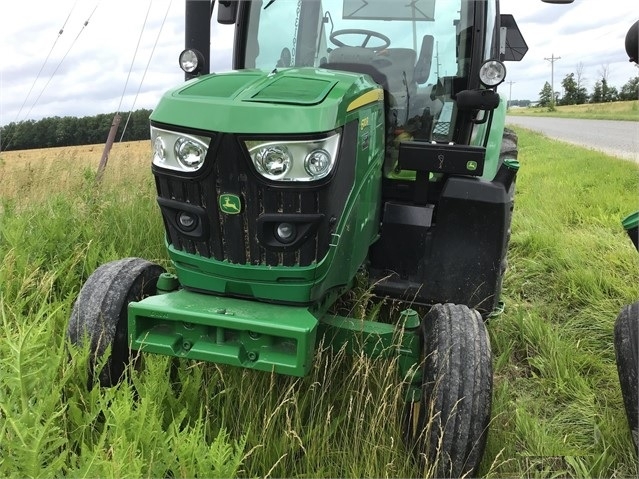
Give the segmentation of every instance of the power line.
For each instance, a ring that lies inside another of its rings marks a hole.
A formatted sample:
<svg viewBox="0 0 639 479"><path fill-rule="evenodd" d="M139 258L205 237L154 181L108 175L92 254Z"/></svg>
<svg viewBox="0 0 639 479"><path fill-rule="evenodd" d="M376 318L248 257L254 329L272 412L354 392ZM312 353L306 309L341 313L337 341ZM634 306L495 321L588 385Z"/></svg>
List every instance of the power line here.
<svg viewBox="0 0 639 479"><path fill-rule="evenodd" d="M59 31L57 36L43 63L40 68L19 110L14 119L14 123L17 123L21 113L31 94L36 84L39 79L41 74L49 59L58 41L63 33L67 23L78 1L76 0L70 10L62 26ZM8 141L7 140L7 148L12 138L11 136ZM0 151L2 151L1 141L0 143Z"/></svg>
<svg viewBox="0 0 639 479"><path fill-rule="evenodd" d="M52 73L36 99L25 116L25 118L29 116L34 107L35 107L53 78L62 64L84 30L88 24L93 15L97 9L99 5L99 0L83 25L73 41L60 61ZM10 139L5 146L7 149L10 144ZM12 137L13 139L15 136L15 132ZM16 124L16 131L18 127Z"/></svg>
<svg viewBox="0 0 639 479"><path fill-rule="evenodd" d="M163 29L170 10L172 4L172 0L171 0L168 5L161 25L160 26L155 42L153 46L143 74L134 99L133 103L131 107L120 138L120 142L122 141L136 102L138 97L152 59Z"/></svg>
<svg viewBox="0 0 639 479"><path fill-rule="evenodd" d="M55 69L50 76L47 82L34 102L26 116L28 116L36 105L39 100L49 84L55 75L62 64L84 30L98 7L99 3L98 2L78 33L75 38L58 64Z"/></svg>
<svg viewBox="0 0 639 479"><path fill-rule="evenodd" d="M135 61L138 51L143 34L145 29L152 3L153 2L149 1L149 5L146 14L142 28L140 32L134 53L124 86L121 96L119 104L116 111L116 114L119 113L130 77Z"/></svg>

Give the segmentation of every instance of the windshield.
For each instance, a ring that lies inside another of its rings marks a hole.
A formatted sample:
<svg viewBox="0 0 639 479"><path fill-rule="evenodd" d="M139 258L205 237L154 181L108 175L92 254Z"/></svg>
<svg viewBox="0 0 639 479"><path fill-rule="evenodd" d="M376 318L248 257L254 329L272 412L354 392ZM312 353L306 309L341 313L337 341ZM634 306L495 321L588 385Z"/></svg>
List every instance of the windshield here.
<svg viewBox="0 0 639 479"><path fill-rule="evenodd" d="M392 3L385 0L267 0L251 2L248 22L244 68L271 69L293 67L319 67L368 73L387 90L394 127L405 130L417 120L430 123L421 127L428 139L450 141L455 115L454 92L466 88L470 64L473 9L473 0L408 0Z"/></svg>

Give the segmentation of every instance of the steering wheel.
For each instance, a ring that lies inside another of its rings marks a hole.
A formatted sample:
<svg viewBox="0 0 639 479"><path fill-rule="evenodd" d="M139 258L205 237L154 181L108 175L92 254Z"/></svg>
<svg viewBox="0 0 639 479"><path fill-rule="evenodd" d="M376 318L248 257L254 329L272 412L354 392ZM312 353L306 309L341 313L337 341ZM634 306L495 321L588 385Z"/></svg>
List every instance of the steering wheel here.
<svg viewBox="0 0 639 479"><path fill-rule="evenodd" d="M382 50L389 47L391 42L388 37L380 33L371 30L363 29L344 29L342 30L337 30L331 33L329 37L330 41L335 45L339 47L351 47L355 45L348 45L336 38L343 35L354 34L366 36L359 47L366 48L375 51ZM367 46L367 45L371 38L376 38L382 41L384 45L372 47Z"/></svg>

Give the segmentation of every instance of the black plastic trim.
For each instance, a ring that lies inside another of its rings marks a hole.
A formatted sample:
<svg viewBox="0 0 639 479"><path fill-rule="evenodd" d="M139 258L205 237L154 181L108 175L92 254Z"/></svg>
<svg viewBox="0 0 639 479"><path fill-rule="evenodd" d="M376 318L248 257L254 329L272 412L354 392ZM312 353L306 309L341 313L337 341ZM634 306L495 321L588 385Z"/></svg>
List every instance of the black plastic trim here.
<svg viewBox="0 0 639 479"><path fill-rule="evenodd" d="M209 223L206 216L206 210L201 207L186 203L161 197L157 197L157 201L159 205L165 220L182 235L195 239L202 240L209 236ZM193 215L198 219L197 224L193 229L186 229L180 226L177 221L177 215L181 212L186 212Z"/></svg>
<svg viewBox="0 0 639 479"><path fill-rule="evenodd" d="M264 248L274 251L286 252L298 249L316 233L321 222L324 218L324 214L264 214L257 218L257 239ZM275 227L281 223L290 223L296 226L296 235L294 239L288 243L284 243L276 238L275 233Z"/></svg>
<svg viewBox="0 0 639 479"><path fill-rule="evenodd" d="M483 147L464 145L435 144L416 141L402 141L400 145L398 162L401 169L422 172L445 173L458 175L481 176L483 173L486 149ZM472 161L477 167L473 170L466 167Z"/></svg>

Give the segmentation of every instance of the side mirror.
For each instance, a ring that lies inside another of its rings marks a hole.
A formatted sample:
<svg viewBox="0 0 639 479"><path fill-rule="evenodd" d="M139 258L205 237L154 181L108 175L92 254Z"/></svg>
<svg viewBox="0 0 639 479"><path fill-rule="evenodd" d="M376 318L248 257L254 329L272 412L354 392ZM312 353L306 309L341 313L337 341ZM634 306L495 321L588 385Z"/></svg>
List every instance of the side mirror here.
<svg viewBox="0 0 639 479"><path fill-rule="evenodd" d="M238 0L227 0L225 1L218 1L218 14L217 19L218 23L227 25L231 25L235 23L236 19Z"/></svg>

